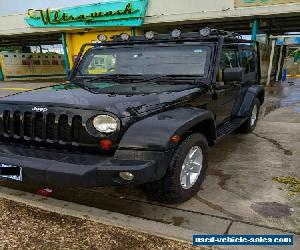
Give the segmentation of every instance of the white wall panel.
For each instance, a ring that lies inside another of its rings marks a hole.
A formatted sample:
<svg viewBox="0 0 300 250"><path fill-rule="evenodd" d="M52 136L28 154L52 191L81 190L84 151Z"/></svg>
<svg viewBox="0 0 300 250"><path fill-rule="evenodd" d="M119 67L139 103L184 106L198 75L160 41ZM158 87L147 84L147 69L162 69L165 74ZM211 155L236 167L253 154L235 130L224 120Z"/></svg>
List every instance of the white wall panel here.
<svg viewBox="0 0 300 250"><path fill-rule="evenodd" d="M146 15L149 16L172 15L176 14L191 13L197 12L218 11L223 11L227 9L234 9L234 0L225 0L227 1L221 0L168 0L170 1L162 0L149 0L148 10Z"/></svg>

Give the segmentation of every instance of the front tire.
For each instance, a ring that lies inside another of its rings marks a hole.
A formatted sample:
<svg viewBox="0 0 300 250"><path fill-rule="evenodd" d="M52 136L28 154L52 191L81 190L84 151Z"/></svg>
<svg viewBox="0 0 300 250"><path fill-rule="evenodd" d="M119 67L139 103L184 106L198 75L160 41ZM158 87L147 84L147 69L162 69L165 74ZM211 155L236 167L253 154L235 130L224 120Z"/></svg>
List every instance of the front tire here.
<svg viewBox="0 0 300 250"><path fill-rule="evenodd" d="M252 106L251 114L245 122L239 127L237 131L241 133L248 134L246 133L251 133L255 128L258 120L260 108L260 102L258 98L255 98L254 102Z"/></svg>
<svg viewBox="0 0 300 250"><path fill-rule="evenodd" d="M144 185L144 190L146 194L150 199L169 204L180 203L188 200L198 192L205 177L208 164L208 144L206 138L201 134L196 133L189 136L184 140L176 150L173 156L165 175L161 180Z"/></svg>

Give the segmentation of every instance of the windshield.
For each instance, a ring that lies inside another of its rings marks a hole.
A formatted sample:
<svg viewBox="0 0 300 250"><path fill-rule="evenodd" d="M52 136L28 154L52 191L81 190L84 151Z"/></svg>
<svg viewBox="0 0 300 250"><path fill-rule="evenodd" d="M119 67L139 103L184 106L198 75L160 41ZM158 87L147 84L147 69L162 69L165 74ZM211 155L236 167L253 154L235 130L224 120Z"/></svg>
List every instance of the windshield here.
<svg viewBox="0 0 300 250"><path fill-rule="evenodd" d="M84 76L100 76L104 74L115 75L155 75L190 76L205 77L207 74L211 50L210 46L198 45L189 45L147 46L134 46L133 47L93 49L88 52L79 66L79 75Z"/></svg>

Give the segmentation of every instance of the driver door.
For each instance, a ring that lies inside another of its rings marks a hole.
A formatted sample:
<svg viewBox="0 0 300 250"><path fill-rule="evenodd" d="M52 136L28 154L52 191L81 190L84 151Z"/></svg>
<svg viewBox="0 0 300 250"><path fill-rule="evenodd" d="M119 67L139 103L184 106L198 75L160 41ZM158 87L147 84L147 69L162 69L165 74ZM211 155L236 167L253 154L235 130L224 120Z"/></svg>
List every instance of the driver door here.
<svg viewBox="0 0 300 250"><path fill-rule="evenodd" d="M218 76L216 84L213 87L214 110L216 121L217 126L229 120L231 117L235 101L240 93L241 87L240 83L232 82L224 82L223 77L223 72L225 68L239 67L238 56L238 47L224 47L221 55L219 67L218 72Z"/></svg>

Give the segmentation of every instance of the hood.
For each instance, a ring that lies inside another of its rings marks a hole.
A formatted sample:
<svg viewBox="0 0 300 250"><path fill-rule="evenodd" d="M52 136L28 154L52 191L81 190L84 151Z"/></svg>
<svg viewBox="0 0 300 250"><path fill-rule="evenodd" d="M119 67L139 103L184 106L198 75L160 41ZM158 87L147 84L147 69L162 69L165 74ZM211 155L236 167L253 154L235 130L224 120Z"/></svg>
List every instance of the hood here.
<svg viewBox="0 0 300 250"><path fill-rule="evenodd" d="M146 105L148 109L155 106L156 110L158 105L162 105L172 103L180 102L186 99L190 99L195 93L199 93L200 86L187 86L186 88L182 88L178 91L166 91L158 93L137 93L123 94L95 93L73 85L57 85L55 86L47 87L20 93L2 98L0 100L0 104L31 105L38 108L49 107L60 107L84 109L104 111L112 112L120 117L125 116L123 111L128 111L128 108L139 108Z"/></svg>

